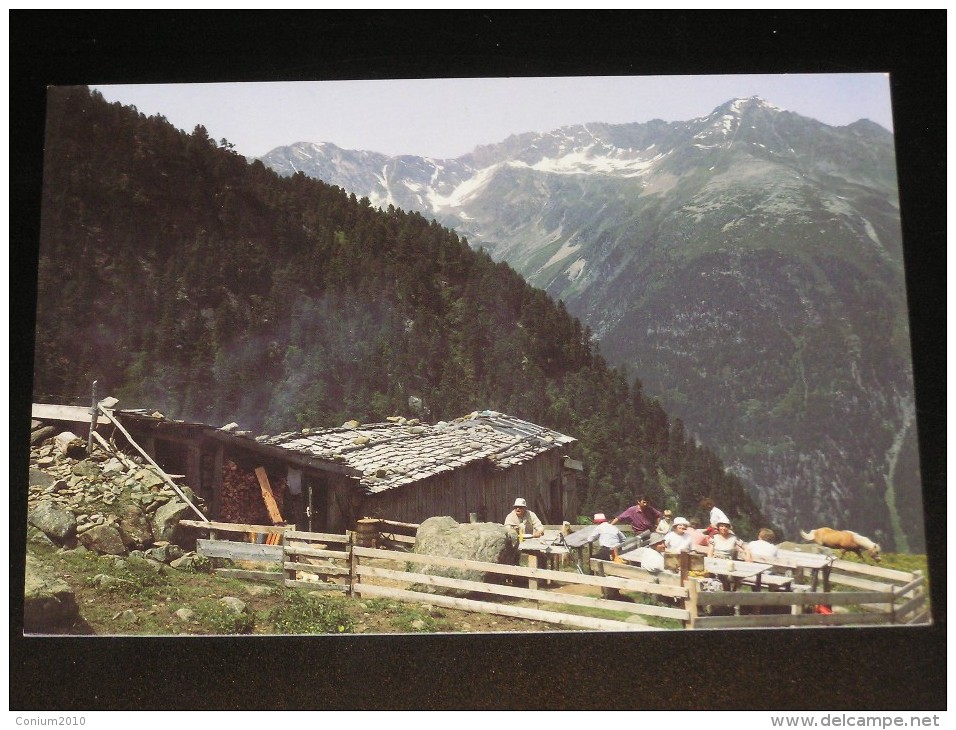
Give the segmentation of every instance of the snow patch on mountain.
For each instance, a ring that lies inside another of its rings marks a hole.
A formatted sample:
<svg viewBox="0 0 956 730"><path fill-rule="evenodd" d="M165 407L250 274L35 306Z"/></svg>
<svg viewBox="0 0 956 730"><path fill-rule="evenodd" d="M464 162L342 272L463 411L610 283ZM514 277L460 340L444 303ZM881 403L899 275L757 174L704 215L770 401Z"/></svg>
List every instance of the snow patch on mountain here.
<svg viewBox="0 0 956 730"><path fill-rule="evenodd" d="M546 157L532 164L516 160L507 163L510 167L530 169L539 172L570 175L608 174L623 177L637 177L645 174L666 157L668 153L660 153L648 159L618 156L621 151L600 144L603 150L612 152L596 155L592 154L598 144L576 149L558 158Z"/></svg>

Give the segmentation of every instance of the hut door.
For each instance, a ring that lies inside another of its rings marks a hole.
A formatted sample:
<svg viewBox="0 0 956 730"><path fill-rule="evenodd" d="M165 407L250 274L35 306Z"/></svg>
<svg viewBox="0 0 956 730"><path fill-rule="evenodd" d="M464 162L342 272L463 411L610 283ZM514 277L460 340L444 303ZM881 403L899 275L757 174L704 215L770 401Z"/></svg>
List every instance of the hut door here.
<svg viewBox="0 0 956 730"><path fill-rule="evenodd" d="M556 478L550 481L550 515L555 524L559 524L564 520L563 511L563 505L561 485L561 480Z"/></svg>
<svg viewBox="0 0 956 730"><path fill-rule="evenodd" d="M316 532L326 531L328 526L328 483L324 478L313 476L306 476L306 503L307 531Z"/></svg>

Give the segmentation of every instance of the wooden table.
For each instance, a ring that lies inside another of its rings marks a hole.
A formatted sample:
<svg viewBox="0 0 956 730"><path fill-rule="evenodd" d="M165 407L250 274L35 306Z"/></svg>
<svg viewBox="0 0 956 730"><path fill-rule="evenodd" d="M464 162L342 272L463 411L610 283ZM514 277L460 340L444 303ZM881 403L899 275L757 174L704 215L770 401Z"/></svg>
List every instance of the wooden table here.
<svg viewBox="0 0 956 730"><path fill-rule="evenodd" d="M778 555L769 562L775 567L797 571L809 570L811 574L811 591L816 592L822 578L822 592L830 592L829 580L833 557L825 554L787 550L778 550Z"/></svg>
<svg viewBox="0 0 956 730"><path fill-rule="evenodd" d="M772 568L770 564L732 560L723 558L705 557L704 567L707 572L713 574L724 584L725 590L736 591L744 581L750 579L754 579L753 590L760 590L761 584L761 575Z"/></svg>
<svg viewBox="0 0 956 730"><path fill-rule="evenodd" d="M526 536L519 544L519 552L528 556L528 567L536 568L541 560L543 567L554 570L558 569L565 555L569 554L569 549L563 545L555 544L559 539L560 533L556 531L550 532L546 531L544 536L536 538ZM531 579L528 586L533 589L537 587L537 582Z"/></svg>

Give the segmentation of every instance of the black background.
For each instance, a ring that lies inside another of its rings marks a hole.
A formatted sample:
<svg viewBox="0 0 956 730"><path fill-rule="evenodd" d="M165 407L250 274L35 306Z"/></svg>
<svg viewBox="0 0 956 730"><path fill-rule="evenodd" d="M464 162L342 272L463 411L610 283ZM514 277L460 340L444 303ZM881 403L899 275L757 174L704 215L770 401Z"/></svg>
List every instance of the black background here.
<svg viewBox="0 0 956 730"><path fill-rule="evenodd" d="M10 708L21 710L335 710L339 709L928 710L946 708L945 481L945 221L946 15L944 11L874 12L477 12L373 11L363 12L10 12L11 364L10 411ZM935 624L930 628L818 629L688 632L350 637L140 638L23 638L21 631L29 419L45 90L46 85L489 76L799 73L890 72L898 160L906 268L915 361L918 421Z"/></svg>

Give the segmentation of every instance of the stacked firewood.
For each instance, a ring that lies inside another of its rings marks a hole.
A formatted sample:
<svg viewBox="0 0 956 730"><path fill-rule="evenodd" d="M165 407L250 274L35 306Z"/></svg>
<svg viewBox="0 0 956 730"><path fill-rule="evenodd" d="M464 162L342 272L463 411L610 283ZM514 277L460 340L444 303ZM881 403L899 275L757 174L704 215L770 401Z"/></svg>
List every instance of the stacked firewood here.
<svg viewBox="0 0 956 730"><path fill-rule="evenodd" d="M220 521L245 524L268 525L272 524L254 468L244 469L229 459L223 466L223 475L220 497ZM286 488L285 479L270 476L269 480L274 498L279 511L283 512L283 504Z"/></svg>

